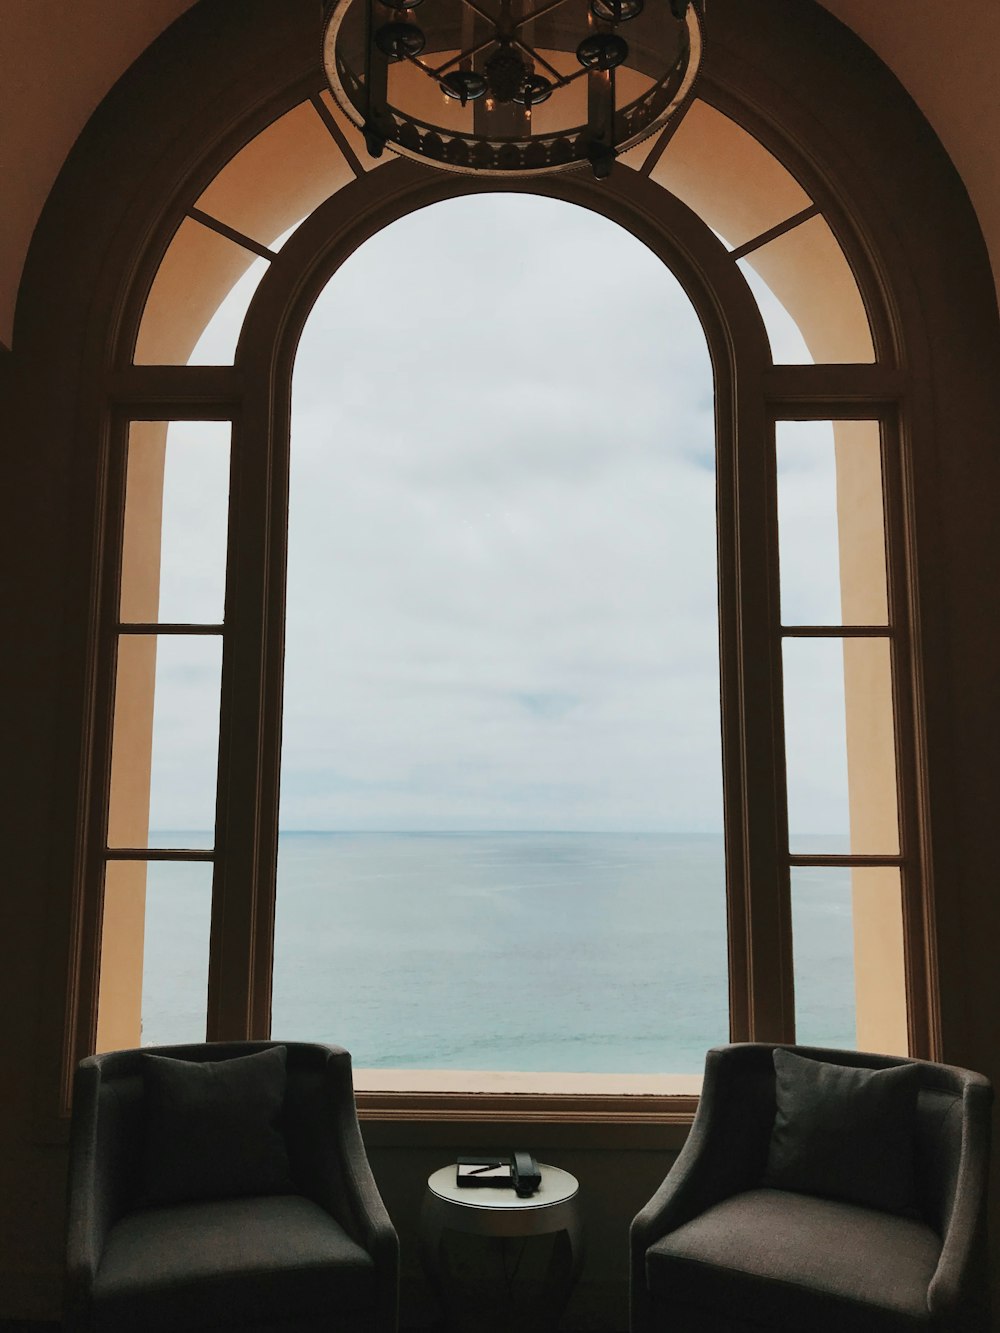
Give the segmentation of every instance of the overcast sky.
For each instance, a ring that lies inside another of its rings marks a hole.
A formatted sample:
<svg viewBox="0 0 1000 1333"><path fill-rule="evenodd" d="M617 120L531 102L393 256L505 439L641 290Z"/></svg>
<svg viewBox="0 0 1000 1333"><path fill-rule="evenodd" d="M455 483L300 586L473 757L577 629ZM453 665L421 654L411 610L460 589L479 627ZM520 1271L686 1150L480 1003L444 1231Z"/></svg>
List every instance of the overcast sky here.
<svg viewBox="0 0 1000 1333"><path fill-rule="evenodd" d="M559 202L504 193L448 201L397 222L369 241L335 274L306 324L294 376L288 613L281 826L288 829L454 830L503 829L722 831L712 376L705 339L693 309L670 272L632 235L594 213ZM162 619L216 619L221 612L228 426L172 426L165 501ZM218 680L218 641L202 639L160 644L151 825L164 830L211 824ZM832 439L828 425L785 427L780 441L783 616L786 622L839 620ZM789 667L790 818L799 831L847 831L840 645L809 645ZM254 277L249 275L209 328L193 360L228 360ZM797 329L756 279L778 361L809 359Z"/></svg>

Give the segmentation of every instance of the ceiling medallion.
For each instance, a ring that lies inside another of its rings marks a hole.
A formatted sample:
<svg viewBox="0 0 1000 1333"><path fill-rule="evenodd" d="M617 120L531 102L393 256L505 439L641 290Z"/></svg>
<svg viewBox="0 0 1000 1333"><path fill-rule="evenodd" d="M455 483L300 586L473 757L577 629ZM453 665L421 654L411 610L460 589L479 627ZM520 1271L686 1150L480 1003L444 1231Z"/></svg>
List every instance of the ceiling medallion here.
<svg viewBox="0 0 1000 1333"><path fill-rule="evenodd" d="M386 147L444 169L501 176L569 169L588 162L597 178L608 177L616 156L657 131L685 109L701 61L704 0L331 0L325 21L324 66L331 88L346 113L362 130L370 155L378 157Z"/></svg>

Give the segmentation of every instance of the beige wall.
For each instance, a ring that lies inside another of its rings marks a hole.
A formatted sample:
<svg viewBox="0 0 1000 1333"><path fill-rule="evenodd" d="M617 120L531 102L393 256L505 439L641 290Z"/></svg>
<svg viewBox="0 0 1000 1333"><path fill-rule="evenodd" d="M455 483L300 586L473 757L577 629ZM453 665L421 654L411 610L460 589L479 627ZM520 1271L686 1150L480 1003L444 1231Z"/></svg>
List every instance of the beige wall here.
<svg viewBox="0 0 1000 1333"><path fill-rule="evenodd" d="M118 77L175 17L189 7L194 0L86 0L68 5L59 0L5 0L0 15L0 86L4 90L0 105L0 178L4 183L4 203L0 213L0 343L11 346L15 299L25 256L38 216L64 161L84 124Z"/></svg>
<svg viewBox="0 0 1000 1333"><path fill-rule="evenodd" d="M929 121L964 180L990 250L994 275L1000 285L1000 108L996 87L997 54L1000 50L1000 5L994 0L959 0L944 7L936 0L820 0L824 6L863 39L898 78Z"/></svg>

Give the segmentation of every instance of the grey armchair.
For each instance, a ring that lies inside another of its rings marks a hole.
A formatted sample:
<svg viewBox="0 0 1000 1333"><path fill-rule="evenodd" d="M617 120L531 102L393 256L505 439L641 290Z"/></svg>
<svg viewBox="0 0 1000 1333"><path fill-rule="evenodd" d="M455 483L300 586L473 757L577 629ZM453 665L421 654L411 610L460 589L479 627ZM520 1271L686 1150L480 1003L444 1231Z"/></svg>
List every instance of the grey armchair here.
<svg viewBox="0 0 1000 1333"><path fill-rule="evenodd" d="M688 1139L662 1186L634 1220L631 1230L630 1333L846 1333L889 1332L986 1333L989 1323L985 1251L985 1205L992 1091L986 1078L959 1068L847 1051L794 1047L777 1048L830 1064L870 1071L915 1065L919 1073L902 1077L917 1083L911 1157L915 1190L913 1205L895 1212L768 1184L769 1154L777 1106L774 1046L754 1043L714 1049L708 1053L701 1102ZM875 1158L862 1169L876 1184L880 1166Z"/></svg>
<svg viewBox="0 0 1000 1333"><path fill-rule="evenodd" d="M398 1241L371 1174L358 1126L348 1052L312 1044L258 1042L165 1047L113 1052L83 1060L76 1075L71 1142L65 1327L90 1333L174 1333L178 1330L251 1330L255 1333L393 1333L397 1326ZM222 1086L228 1097L234 1072L260 1069L262 1051L266 1079L277 1065L280 1082L269 1132L281 1157L276 1166L265 1151L254 1154L241 1142L252 1097L241 1095L233 1104L233 1142L213 1145L195 1128L150 1157L150 1121L163 1099L148 1074L149 1068ZM185 1155L203 1154L193 1179ZM217 1064L250 1055L256 1059L236 1065ZM149 1055L171 1059L148 1062Z"/></svg>

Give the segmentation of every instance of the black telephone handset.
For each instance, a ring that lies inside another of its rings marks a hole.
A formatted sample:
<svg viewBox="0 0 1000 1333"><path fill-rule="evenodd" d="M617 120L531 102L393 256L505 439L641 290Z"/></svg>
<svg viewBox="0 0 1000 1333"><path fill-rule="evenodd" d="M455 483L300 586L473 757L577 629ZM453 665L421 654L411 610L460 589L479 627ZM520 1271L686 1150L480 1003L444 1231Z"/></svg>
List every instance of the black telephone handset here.
<svg viewBox="0 0 1000 1333"><path fill-rule="evenodd" d="M515 1191L518 1197L527 1197L533 1194L539 1187L541 1183L541 1177L538 1164L532 1154L526 1151L515 1151L512 1156L513 1178Z"/></svg>

